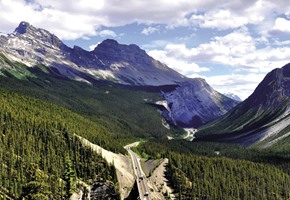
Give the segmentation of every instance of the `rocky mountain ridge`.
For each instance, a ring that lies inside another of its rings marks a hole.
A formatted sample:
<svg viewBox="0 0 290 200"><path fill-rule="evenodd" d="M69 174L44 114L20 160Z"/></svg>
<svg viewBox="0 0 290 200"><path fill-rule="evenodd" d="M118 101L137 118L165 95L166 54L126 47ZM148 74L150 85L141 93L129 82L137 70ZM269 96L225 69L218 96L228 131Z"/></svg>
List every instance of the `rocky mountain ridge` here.
<svg viewBox="0 0 290 200"><path fill-rule="evenodd" d="M117 41L110 39L105 40L101 43L92 51L87 51L77 46L71 48L65 45L58 37L43 29L36 28L26 22L21 22L12 34L5 36L0 36L0 52L11 61L15 61L22 63L31 68L40 64L54 75L91 84L98 80L105 80L126 85L141 86L174 86L170 92L164 91L163 96L169 105L169 109L163 109L162 114L169 123L183 127L198 127L224 114L238 103L226 97L213 90L203 79L190 79L182 75L160 62L154 59L138 46L133 44L129 45L119 44ZM3 62L0 67L13 69L12 65ZM18 70L20 74L24 70Z"/></svg>
<svg viewBox="0 0 290 200"><path fill-rule="evenodd" d="M166 93L162 93L167 105L163 111L162 114L169 123L177 125L183 127L192 127L197 128L202 125L207 123L223 115L239 103L238 101L235 101L219 93L212 88L205 80L200 78L197 78L180 84L180 87L173 91Z"/></svg>
<svg viewBox="0 0 290 200"><path fill-rule="evenodd" d="M97 80L104 79L113 81L124 84L137 85L157 85L176 84L174 83L185 81L185 77L158 61L149 56L145 51L140 49L137 45L120 45L116 40L107 39L100 44L92 51L87 51L77 46L71 48L67 46L56 36L43 29L36 28L26 22L21 22L12 34L5 36L0 36L0 51L4 53L10 59L21 62L31 67L39 63L41 63L51 68L58 74L74 80L89 82L93 79Z"/></svg>

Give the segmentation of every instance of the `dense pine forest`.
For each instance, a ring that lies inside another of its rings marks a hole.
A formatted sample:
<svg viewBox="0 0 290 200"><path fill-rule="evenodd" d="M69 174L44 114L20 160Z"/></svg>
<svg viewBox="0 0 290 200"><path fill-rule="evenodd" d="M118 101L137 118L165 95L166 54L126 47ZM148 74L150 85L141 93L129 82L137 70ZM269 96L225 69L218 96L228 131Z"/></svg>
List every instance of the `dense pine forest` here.
<svg viewBox="0 0 290 200"><path fill-rule="evenodd" d="M290 160L289 153L282 154L264 150L250 149L234 145L215 143L202 143L198 142L194 143L185 141L174 140L170 141L166 140L149 140L135 150L142 155L150 155L150 158L160 158L165 157L169 158L169 162L166 175L172 184L179 199L290 199Z"/></svg>
<svg viewBox="0 0 290 200"><path fill-rule="evenodd" d="M103 127L99 126L68 110L57 106L1 89L0 94L0 160L1 158L0 173L1 184L0 193L0 199L7 198L15 199L19 198L32 199L68 199L72 192L75 185L76 181L83 181L90 184L94 181L110 181L114 183L115 187L116 197L118 197L117 182L114 167L109 165L98 155L82 145L80 141L74 136L76 134L90 139L99 143L103 146L109 149L121 150L121 146L113 142L108 139L108 131Z"/></svg>

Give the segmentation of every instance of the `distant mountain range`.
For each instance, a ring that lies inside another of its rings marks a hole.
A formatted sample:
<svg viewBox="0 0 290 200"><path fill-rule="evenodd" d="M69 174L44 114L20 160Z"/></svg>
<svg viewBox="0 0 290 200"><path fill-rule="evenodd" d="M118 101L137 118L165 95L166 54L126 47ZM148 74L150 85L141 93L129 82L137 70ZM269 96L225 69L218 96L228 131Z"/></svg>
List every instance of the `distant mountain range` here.
<svg viewBox="0 0 290 200"><path fill-rule="evenodd" d="M214 90L203 79L190 79L182 75L160 62L154 59L136 45L123 45L114 40L108 39L99 44L93 51L87 51L79 47L75 46L71 48L65 45L58 37L43 29L36 28L26 22L21 22L14 32L5 36L0 36L0 51L10 60L22 63L31 68L40 64L44 68L57 77L70 79L85 82L92 84L97 81L104 80L121 84L139 86L152 86L175 85L176 90L164 91L163 96L168 105L168 109L160 108L163 110L162 114L169 123L183 127L197 127L215 119L225 113L237 104L237 101L228 98ZM18 71L19 76L23 76L23 69L17 69L5 63L0 66L2 70Z"/></svg>
<svg viewBox="0 0 290 200"><path fill-rule="evenodd" d="M279 144L281 148L284 145L289 145L290 135L290 64L288 64L283 67L275 69L269 73L267 75L264 79L258 86L250 97L223 116L210 124L202 128L196 135L198 140L232 142L248 146L249 145L255 144L262 147L268 147ZM289 141L287 144L286 140Z"/></svg>

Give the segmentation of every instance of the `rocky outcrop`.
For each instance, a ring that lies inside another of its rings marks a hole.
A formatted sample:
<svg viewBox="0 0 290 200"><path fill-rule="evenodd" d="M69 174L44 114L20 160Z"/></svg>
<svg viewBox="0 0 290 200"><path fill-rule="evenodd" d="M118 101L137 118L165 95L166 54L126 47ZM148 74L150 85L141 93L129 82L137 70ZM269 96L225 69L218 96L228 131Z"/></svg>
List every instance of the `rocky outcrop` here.
<svg viewBox="0 0 290 200"><path fill-rule="evenodd" d="M182 83L178 88L171 92L163 93L163 96L167 104L164 108L162 114L169 123L177 125L183 127L192 127L196 128L223 115L228 111L238 104L238 101L233 100L219 93L209 86L204 79L197 78L191 80L187 82Z"/></svg>
<svg viewBox="0 0 290 200"><path fill-rule="evenodd" d="M120 199L119 194L115 191L115 187L113 183L111 182L101 182L97 181L91 186L90 197L91 200L100 200L98 199L107 200Z"/></svg>

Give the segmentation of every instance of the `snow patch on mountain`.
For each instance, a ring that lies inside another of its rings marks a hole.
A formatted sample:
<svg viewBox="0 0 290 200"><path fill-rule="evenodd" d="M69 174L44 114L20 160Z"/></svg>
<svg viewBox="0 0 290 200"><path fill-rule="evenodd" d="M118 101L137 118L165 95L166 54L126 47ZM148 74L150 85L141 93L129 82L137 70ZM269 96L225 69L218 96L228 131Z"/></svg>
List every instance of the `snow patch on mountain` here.
<svg viewBox="0 0 290 200"><path fill-rule="evenodd" d="M239 96L235 94L230 92L227 92L222 94L228 97L237 101L241 102L242 100Z"/></svg>

